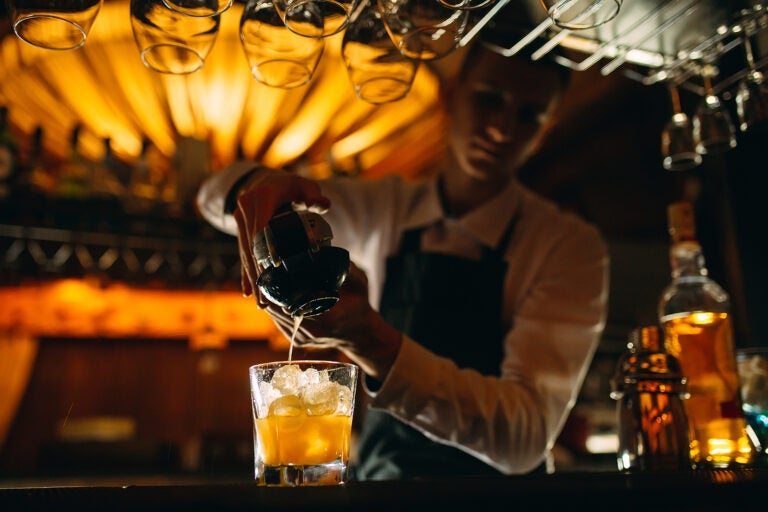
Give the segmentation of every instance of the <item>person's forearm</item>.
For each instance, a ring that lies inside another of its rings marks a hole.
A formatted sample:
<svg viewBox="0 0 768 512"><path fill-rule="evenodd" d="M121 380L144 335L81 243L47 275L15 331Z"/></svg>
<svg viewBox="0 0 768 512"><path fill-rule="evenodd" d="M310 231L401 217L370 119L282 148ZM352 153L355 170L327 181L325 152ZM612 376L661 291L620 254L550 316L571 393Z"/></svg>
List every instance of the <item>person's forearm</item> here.
<svg viewBox="0 0 768 512"><path fill-rule="evenodd" d="M390 325L377 313L371 311L365 328L356 330L347 336L353 342L344 344L338 348L348 357L356 362L367 375L377 380L382 381L386 378L399 352L402 342L402 333Z"/></svg>

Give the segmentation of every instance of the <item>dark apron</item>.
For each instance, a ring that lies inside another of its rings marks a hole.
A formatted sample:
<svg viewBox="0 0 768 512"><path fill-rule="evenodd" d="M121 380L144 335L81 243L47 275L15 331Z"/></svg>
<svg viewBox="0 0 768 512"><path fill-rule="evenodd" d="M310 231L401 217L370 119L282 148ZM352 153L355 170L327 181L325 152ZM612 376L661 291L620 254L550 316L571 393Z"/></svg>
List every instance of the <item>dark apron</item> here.
<svg viewBox="0 0 768 512"><path fill-rule="evenodd" d="M485 248L480 261L435 253L422 253L420 247L422 229L408 231L403 234L400 253L387 259L386 277L380 308L381 315L392 325L435 353L453 360L460 368L473 368L485 375L499 376L503 354L503 338L506 330L501 319L503 284L507 267L503 254L514 225L514 220L505 232L496 250ZM359 461L355 471L355 478L362 480L403 479L469 475L501 475L496 469L454 447L432 441L420 432L381 410L367 409L362 423L358 444Z"/></svg>

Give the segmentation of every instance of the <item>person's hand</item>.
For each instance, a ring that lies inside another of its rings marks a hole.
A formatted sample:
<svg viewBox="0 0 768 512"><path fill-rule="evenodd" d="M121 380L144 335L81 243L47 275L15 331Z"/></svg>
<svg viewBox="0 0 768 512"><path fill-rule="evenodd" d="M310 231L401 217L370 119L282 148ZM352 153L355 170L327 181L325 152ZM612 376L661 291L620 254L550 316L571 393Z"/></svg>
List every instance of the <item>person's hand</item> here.
<svg viewBox="0 0 768 512"><path fill-rule="evenodd" d="M241 187L238 193L237 206L233 214L238 227L238 241L241 264L241 285L244 296L250 296L255 293L258 306L265 309L269 304L258 292L256 282L261 271L253 253L253 243L256 233L263 229L278 210L287 205L292 205L295 210L305 209L321 213L325 212L330 206L330 200L321 193L319 185L313 181L285 171L262 168L255 172Z"/></svg>
<svg viewBox="0 0 768 512"><path fill-rule="evenodd" d="M371 306L368 297L368 283L366 274L351 262L349 274L339 292L339 302L322 314L304 318L297 331L295 321L282 307L269 303L266 308L283 334L298 347L310 350L317 349L337 349L360 366L368 374L375 378L383 379L389 371L398 353L401 342L401 334L384 320Z"/></svg>

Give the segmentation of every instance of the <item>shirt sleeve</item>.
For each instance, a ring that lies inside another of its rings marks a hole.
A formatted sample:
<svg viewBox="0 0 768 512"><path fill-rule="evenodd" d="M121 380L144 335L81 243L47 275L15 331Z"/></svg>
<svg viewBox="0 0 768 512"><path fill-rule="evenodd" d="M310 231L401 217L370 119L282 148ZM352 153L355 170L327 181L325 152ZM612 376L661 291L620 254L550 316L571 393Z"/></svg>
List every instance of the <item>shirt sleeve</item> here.
<svg viewBox="0 0 768 512"><path fill-rule="evenodd" d="M226 200L233 186L246 174L258 167L256 163L248 161L237 161L206 179L199 189L195 199L199 211L203 218L213 226L221 231L233 235L237 235L237 226L233 216L225 211Z"/></svg>
<svg viewBox="0 0 768 512"><path fill-rule="evenodd" d="M370 406L387 411L436 441L457 447L507 474L527 473L542 463L556 440L575 401L599 341L605 322L608 280L608 260L606 248L596 231L576 229L563 236L548 253L526 298L515 312L513 326L505 335L505 354L500 377L483 375L473 369L459 368L450 360L439 356L407 337L392 368L379 389L371 393Z"/></svg>

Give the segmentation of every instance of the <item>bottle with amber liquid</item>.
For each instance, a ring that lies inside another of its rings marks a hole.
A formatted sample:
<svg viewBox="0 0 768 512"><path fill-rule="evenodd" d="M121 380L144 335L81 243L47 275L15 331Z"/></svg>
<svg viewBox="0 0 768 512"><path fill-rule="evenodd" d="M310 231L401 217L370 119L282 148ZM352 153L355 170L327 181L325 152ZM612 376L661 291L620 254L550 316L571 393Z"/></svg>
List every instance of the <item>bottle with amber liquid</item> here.
<svg viewBox="0 0 768 512"><path fill-rule="evenodd" d="M668 207L668 226L671 239L670 258L672 280L662 293L658 308L659 319L664 333L664 345L666 352L678 360L687 382L689 397L685 402L689 428L690 454L694 468L723 468L749 466L753 462L755 448L749 437L745 417L741 407L740 388L735 355L729 295L721 286L709 277L701 245L697 240L693 207L688 201L679 201Z"/></svg>

